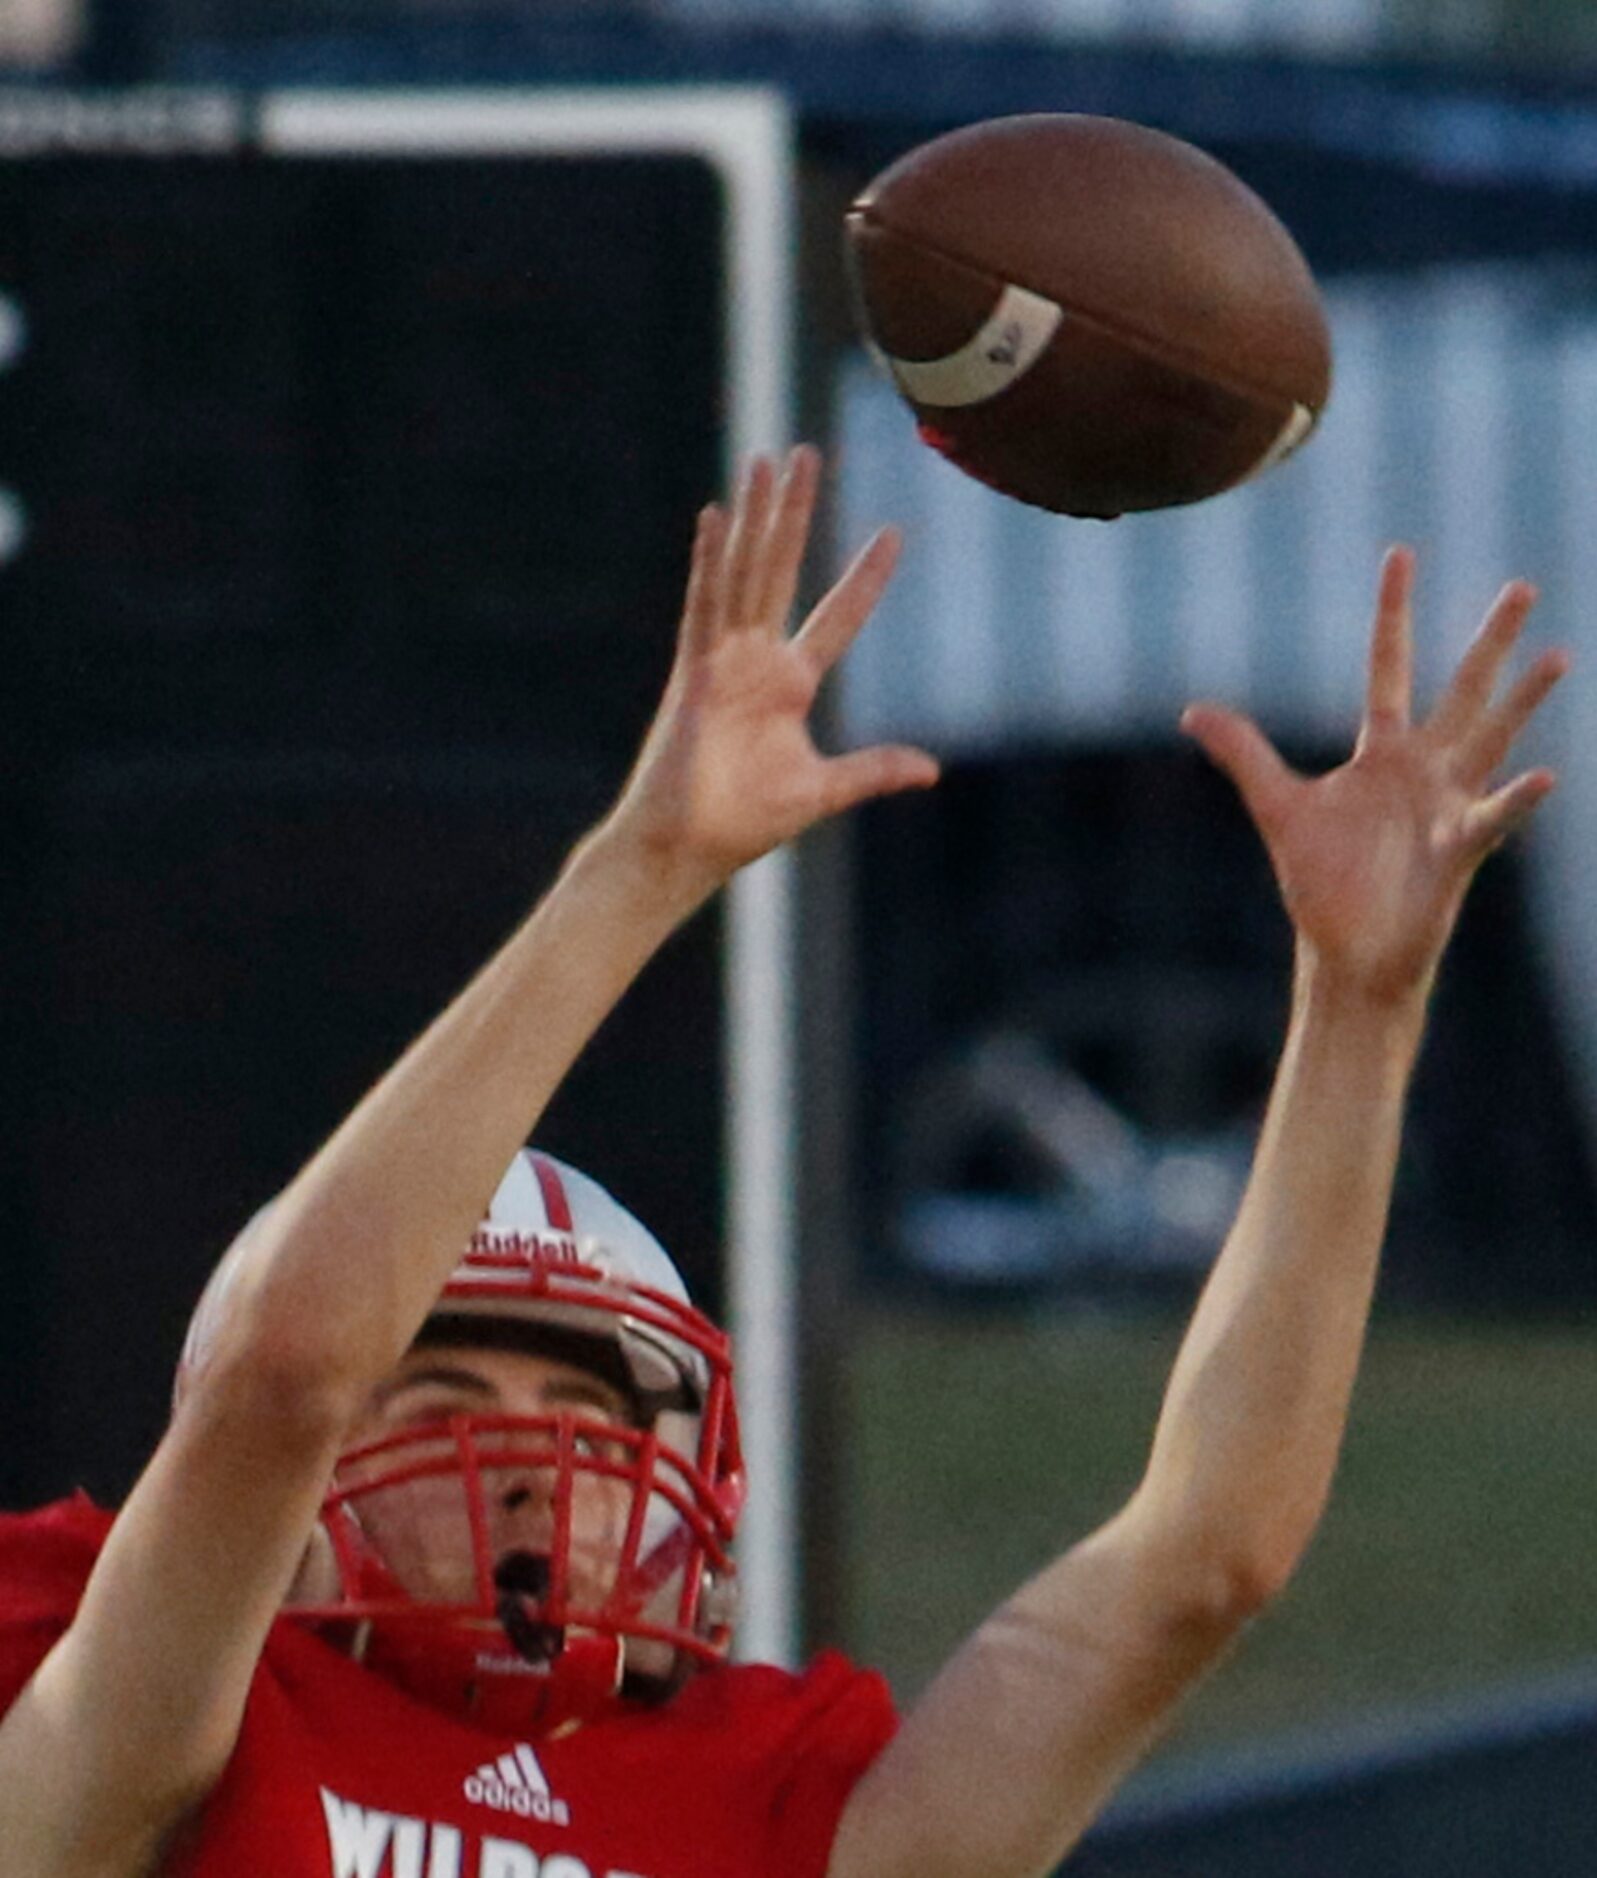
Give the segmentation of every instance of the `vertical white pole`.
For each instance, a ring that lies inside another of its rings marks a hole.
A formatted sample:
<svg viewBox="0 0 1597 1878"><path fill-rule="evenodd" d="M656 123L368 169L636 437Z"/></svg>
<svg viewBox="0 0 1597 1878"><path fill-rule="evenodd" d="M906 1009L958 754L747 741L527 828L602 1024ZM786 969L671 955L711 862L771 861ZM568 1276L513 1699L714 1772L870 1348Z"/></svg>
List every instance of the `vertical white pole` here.
<svg viewBox="0 0 1597 1878"><path fill-rule="evenodd" d="M739 1367L739 1398L751 1493L738 1547L744 1611L737 1647L745 1658L791 1664L798 1644L798 1362L796 1187L797 1140L796 1019L794 1000L795 862L785 850L767 857L734 881L725 910L728 1315ZM728 166L730 440L735 460L786 446L790 426L795 182L790 128L784 113L770 107L751 123L735 166Z"/></svg>

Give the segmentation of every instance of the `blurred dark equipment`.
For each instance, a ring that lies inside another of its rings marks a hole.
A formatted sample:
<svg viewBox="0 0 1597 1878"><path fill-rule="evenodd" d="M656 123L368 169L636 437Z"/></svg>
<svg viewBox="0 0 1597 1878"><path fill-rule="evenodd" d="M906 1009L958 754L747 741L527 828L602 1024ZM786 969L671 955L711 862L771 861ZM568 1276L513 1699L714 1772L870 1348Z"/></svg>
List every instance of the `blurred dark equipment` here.
<svg viewBox="0 0 1597 1878"><path fill-rule="evenodd" d="M881 1282L941 1279L963 1294L1189 1289L1210 1263L1236 1206L1281 1038L1290 968L1289 936L1261 849L1227 783L1185 748L971 762L953 769L918 815L891 801L867 810L861 828L865 1171ZM1567 1061L1536 957L1519 867L1512 848L1495 857L1478 880L1437 995L1434 1028L1416 1080L1387 1257L1389 1295L1463 1307L1567 1308L1597 1299L1597 1201Z"/></svg>
<svg viewBox="0 0 1597 1878"><path fill-rule="evenodd" d="M0 381L0 595L12 668L0 712L6 842L1 949L13 1122L4 1135L0 1267L0 1505L30 1502L82 1481L119 1494L159 1430L181 1326L210 1262L513 925L619 780L667 669L693 511L721 481L721 190L697 159L344 160L70 155L0 163L0 308L12 340ZM682 938L584 1061L544 1132L550 1145L601 1173L670 1243L708 1304L717 1304L720 1165L717 925L710 919ZM596 578L592 542L613 544Z"/></svg>
<svg viewBox="0 0 1597 1878"><path fill-rule="evenodd" d="M1597 1811L1591 1804L1589 1769L1597 1738L1597 1693L1589 1668L1475 1702L1453 1714L1430 1712L1355 1726L1308 1758L1263 1748L1233 1765L1170 1782L1138 1799L1136 1788L1115 1803L1060 1869L1060 1878L1340 1878L1349 1873L1403 1873L1405 1878L1477 1878L1534 1871L1542 1878L1584 1878L1597 1860Z"/></svg>

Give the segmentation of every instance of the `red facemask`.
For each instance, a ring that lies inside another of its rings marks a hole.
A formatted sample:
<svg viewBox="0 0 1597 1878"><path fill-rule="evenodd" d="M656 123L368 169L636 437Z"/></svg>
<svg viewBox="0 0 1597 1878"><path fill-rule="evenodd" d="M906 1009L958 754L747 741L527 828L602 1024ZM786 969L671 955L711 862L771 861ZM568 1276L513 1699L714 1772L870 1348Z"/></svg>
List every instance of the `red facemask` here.
<svg viewBox="0 0 1597 1878"><path fill-rule="evenodd" d="M341 1457L322 1513L340 1588L334 1599L295 1610L305 1620L333 1625L359 1659L428 1701L508 1731L537 1735L599 1713L623 1696L665 1694L696 1666L719 1661L729 1649L735 1597L730 1545L745 1491L726 1338L690 1306L577 1264L522 1259L511 1298L503 1283L459 1275L440 1302L446 1342L480 1341L539 1349L554 1339L562 1356L585 1344L609 1357L608 1377L628 1336L690 1350L702 1386L639 1406L641 1426L625 1427L577 1412L538 1416L458 1415L351 1449ZM442 1540L455 1570L443 1583L419 1584L404 1535L419 1524ZM516 1500L536 1502L515 1542L506 1538L502 1508ZM601 1498L609 1513L601 1536L584 1529L583 1507ZM608 1312L622 1341L608 1344L601 1327Z"/></svg>

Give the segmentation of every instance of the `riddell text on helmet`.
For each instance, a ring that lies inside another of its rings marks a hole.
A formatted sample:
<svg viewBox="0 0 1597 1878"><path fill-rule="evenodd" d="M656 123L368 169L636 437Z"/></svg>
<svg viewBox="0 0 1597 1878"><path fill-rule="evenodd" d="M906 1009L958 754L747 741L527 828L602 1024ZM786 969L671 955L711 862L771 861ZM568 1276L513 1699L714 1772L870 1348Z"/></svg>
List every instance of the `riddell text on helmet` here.
<svg viewBox="0 0 1597 1878"><path fill-rule="evenodd" d="M410 1818L346 1801L324 1788L321 1795L329 1837L329 1878L642 1878L641 1873L594 1869L580 1857L563 1851L540 1854L521 1842L490 1835L478 1836L450 1823Z"/></svg>
<svg viewBox="0 0 1597 1878"><path fill-rule="evenodd" d="M496 1231L479 1228L472 1235L466 1256L467 1262L477 1258L514 1259L529 1263L581 1266L585 1262L574 1240L566 1236L545 1235L517 1230Z"/></svg>

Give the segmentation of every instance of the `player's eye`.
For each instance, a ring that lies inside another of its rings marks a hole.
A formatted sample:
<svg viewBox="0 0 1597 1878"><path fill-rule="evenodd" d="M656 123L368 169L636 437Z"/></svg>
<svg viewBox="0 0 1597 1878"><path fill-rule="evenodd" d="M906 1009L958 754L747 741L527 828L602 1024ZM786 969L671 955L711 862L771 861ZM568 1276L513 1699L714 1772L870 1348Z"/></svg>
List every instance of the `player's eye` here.
<svg viewBox="0 0 1597 1878"><path fill-rule="evenodd" d="M404 1427L416 1427L445 1422L454 1415L469 1411L472 1405L464 1395L440 1395L409 1399L398 1407L397 1418Z"/></svg>
<svg viewBox="0 0 1597 1878"><path fill-rule="evenodd" d="M573 1432L573 1449L579 1455L615 1461L624 1453L624 1443L612 1438L607 1438L601 1429L590 1425L577 1427Z"/></svg>

